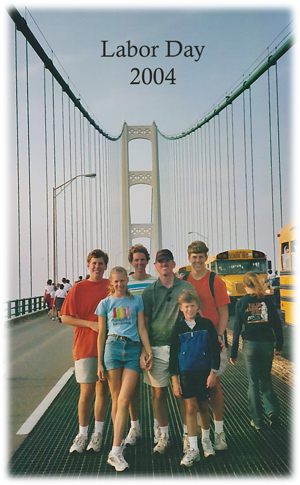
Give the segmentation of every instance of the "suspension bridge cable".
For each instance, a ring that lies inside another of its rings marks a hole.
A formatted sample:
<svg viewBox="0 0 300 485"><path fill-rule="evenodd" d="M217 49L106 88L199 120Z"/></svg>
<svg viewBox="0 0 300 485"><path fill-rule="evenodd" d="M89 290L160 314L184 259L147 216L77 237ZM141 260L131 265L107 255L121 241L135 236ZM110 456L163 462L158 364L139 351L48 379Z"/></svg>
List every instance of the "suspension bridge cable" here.
<svg viewBox="0 0 300 485"><path fill-rule="evenodd" d="M226 143L227 163L227 180L228 200L228 210L229 230L229 242L231 248L232 246L232 242L231 221L231 211L230 182L230 169L229 148L229 133L228 112L228 108L227 106L226 113Z"/></svg>
<svg viewBox="0 0 300 485"><path fill-rule="evenodd" d="M217 166L217 150L216 129L216 117L214 117L213 122L213 134L214 144L213 142L214 150L214 163L215 183L215 203L216 223L216 246L217 250L220 246L219 239L219 222L218 213L219 215L218 206L218 180L217 173L218 175Z"/></svg>
<svg viewBox="0 0 300 485"><path fill-rule="evenodd" d="M274 193L273 170L273 165L272 132L272 123L271 102L271 98L270 75L270 71L268 70L267 82L268 84L268 101L269 123L269 144L270 166L270 172L271 194L271 200L272 214L273 246L273 259L275 266L276 270L276 260L275 235L275 221L274 198Z"/></svg>
<svg viewBox="0 0 300 485"><path fill-rule="evenodd" d="M71 99L75 105L83 115L89 122L98 131L106 138L112 141L116 141L121 138L123 131L124 127L119 135L115 137L111 136L101 129L94 119L90 116L88 112L83 106L80 101L75 95L53 64L53 60L50 59L29 28L26 21L20 14L16 8L12 7L8 11L9 15L15 23L19 31L21 31L24 36L30 44L40 58L43 62L46 68L50 71L57 81L62 88Z"/></svg>
<svg viewBox="0 0 300 485"><path fill-rule="evenodd" d="M76 179L75 182L75 220L76 248L77 248L76 255L76 263L77 275L79 276L80 272L79 255L79 239L78 216L78 179ZM74 104L73 106L73 120L74 142L74 163L75 171L76 175L78 173L77 166L78 159L77 150L77 145L76 141L77 141L76 118L76 108ZM70 101L69 104L70 106Z"/></svg>
<svg viewBox="0 0 300 485"><path fill-rule="evenodd" d="M249 239L249 218L248 197L248 184L247 163L247 152L246 131L246 118L245 97L245 92L243 92L243 97L242 95L243 103L243 122L244 154L244 164L245 186L245 202L246 220L246 224L247 244L247 248L251 247L250 246Z"/></svg>
<svg viewBox="0 0 300 485"><path fill-rule="evenodd" d="M73 207L73 194L75 186L71 184L70 188L71 196L70 214L71 216L71 232L72 246L71 246L73 251L71 261L71 269L72 281L76 280L75 279L74 264L75 259L74 254L74 221L73 212L74 214ZM68 98L68 127L69 149L69 153L70 175L72 179L72 169L71 171L72 163L72 138L71 119L70 98ZM76 169L73 175L77 175ZM78 251L78 247L76 247L76 254Z"/></svg>
<svg viewBox="0 0 300 485"><path fill-rule="evenodd" d="M254 165L253 144L253 127L252 106L252 94L251 87L249 87L249 106L250 128L250 142L251 164L251 168L252 190L252 200L253 222L253 232L254 248L256 248L256 228L255 207L255 194L254 173Z"/></svg>
<svg viewBox="0 0 300 485"><path fill-rule="evenodd" d="M50 273L50 236L49 225L50 227L49 220L49 191L48 168L48 137L47 114L47 96L46 75L46 71L45 66L43 70L44 78L44 135L45 157L45 188L46 210L46 235L47 257L47 275L51 274Z"/></svg>
<svg viewBox="0 0 300 485"><path fill-rule="evenodd" d="M33 278L32 271L33 267L32 250L32 198L31 175L31 155L30 132L30 110L29 87L29 76L28 53L28 44L27 40L25 44L26 54L25 52L26 58L26 101L27 123L27 152L28 174L28 198L29 220L29 268L30 290L30 296L33 296L32 290L33 288Z"/></svg>
<svg viewBox="0 0 300 485"><path fill-rule="evenodd" d="M64 97L63 99L64 93L62 89L61 92L61 110L62 132L62 151L63 173L63 182L66 183L66 174L65 153L65 131L64 108ZM67 215L66 204L66 191L63 191L63 204L64 208L63 212L64 228L64 255L65 273L65 277L67 277L67 226L66 219Z"/></svg>
<svg viewBox="0 0 300 485"><path fill-rule="evenodd" d="M283 207L282 200L282 187L281 166L281 156L280 135L280 126L279 105L279 96L278 75L278 65L276 61L275 68L276 90L276 105L277 111L276 109L277 119L277 132L278 160L279 182L279 191L280 213L280 227L283 227L283 214L282 205Z"/></svg>
<svg viewBox="0 0 300 485"><path fill-rule="evenodd" d="M233 179L233 196L234 218L234 226L235 242L235 246L236 250L238 248L237 243L237 212L236 191L236 179L235 158L235 149L234 128L234 121L233 106L233 102L231 105L231 123L232 145L232 157Z"/></svg>
<svg viewBox="0 0 300 485"><path fill-rule="evenodd" d="M16 128L16 153L17 175L17 196L18 224L17 222L18 232L18 290L19 300L21 297L21 220L20 187L20 151L19 128L19 110L18 77L18 49L17 34L17 30L15 27L15 106Z"/></svg>
<svg viewBox="0 0 300 485"><path fill-rule="evenodd" d="M210 211L211 215L210 219L211 223L211 243L214 244L214 228L213 207L212 186L212 171L211 150L211 129L210 131L211 126L209 122L207 126L208 128L208 154L209 174L209 179L210 199Z"/></svg>
<svg viewBox="0 0 300 485"><path fill-rule="evenodd" d="M218 120L218 140L219 160L219 166L220 186L220 208L221 228L221 244L222 250L224 247L224 227L223 206L223 201L222 180L222 164L221 143L221 133L220 120L220 116L219 114L217 118Z"/></svg>

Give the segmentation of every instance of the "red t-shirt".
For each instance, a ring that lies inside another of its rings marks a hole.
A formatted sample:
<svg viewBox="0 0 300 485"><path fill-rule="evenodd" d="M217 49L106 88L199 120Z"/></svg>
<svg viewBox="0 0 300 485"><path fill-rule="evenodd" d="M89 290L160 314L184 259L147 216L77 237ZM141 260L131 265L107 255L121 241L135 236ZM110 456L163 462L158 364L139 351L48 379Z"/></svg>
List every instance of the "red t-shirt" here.
<svg viewBox="0 0 300 485"><path fill-rule="evenodd" d="M208 271L204 277L198 280L196 280L192 277L191 273L188 275L187 280L193 286L197 293L200 301L200 313L202 317L206 318L211 320L216 328L218 327L219 319L219 314L217 309L222 306L230 303L229 297L227 293L226 286L222 279L216 275L214 278L213 289L214 287L214 298L212 295L209 286L209 275L210 271Z"/></svg>
<svg viewBox="0 0 300 485"><path fill-rule="evenodd" d="M108 293L109 280L104 278L99 282L94 282L87 280L74 284L65 297L60 313L60 315L70 315L76 318L98 322L98 316L94 313L99 301L107 297ZM97 357L97 332L89 328L74 327L73 354L74 361L84 358L91 357Z"/></svg>

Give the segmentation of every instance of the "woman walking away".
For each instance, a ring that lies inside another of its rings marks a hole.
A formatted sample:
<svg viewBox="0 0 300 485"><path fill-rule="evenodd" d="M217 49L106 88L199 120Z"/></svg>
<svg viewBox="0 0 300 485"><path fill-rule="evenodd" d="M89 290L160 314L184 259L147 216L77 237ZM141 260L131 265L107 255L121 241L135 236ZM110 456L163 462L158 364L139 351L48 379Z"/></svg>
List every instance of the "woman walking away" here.
<svg viewBox="0 0 300 485"><path fill-rule="evenodd" d="M243 283L247 294L237 302L235 312L235 320L232 345L230 362L234 365L237 357L239 340L240 333L243 340L243 355L246 367L248 380L248 401L249 411L251 419L250 424L259 431L263 425L263 410L260 395L260 390L261 392L265 411L268 416L270 425L275 426L279 424L279 401L273 389L271 378L271 371L273 356L281 354L283 343L283 336L281 322L279 315L274 305L270 296L266 296L263 288L256 274L248 271L243 278ZM276 342L274 351L274 341Z"/></svg>
<svg viewBox="0 0 300 485"><path fill-rule="evenodd" d="M121 267L114 267L110 273L110 282L111 286L109 296L100 302L95 312L98 316L99 327L98 340L98 376L101 381L105 380L106 372L112 401L112 408L111 412L114 429L113 446L108 458L108 463L118 471L122 471L130 465L124 460L122 442L127 420L129 406L138 378L140 370L139 362L140 354L140 340L143 345L148 356L146 364L147 370L151 368L153 357L144 321L142 297L136 295L132 295L127 288L128 279L126 270Z"/></svg>

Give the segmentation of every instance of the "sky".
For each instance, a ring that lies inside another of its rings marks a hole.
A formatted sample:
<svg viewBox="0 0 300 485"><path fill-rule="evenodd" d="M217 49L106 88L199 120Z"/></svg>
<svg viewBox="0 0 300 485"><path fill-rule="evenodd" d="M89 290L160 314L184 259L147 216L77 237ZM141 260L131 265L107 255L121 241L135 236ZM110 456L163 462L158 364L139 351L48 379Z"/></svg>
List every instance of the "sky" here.
<svg viewBox="0 0 300 485"><path fill-rule="evenodd" d="M53 56L54 62L64 77L69 79L71 88L104 131L113 136L118 136L125 120L129 125L148 125L155 121L160 131L167 135L178 134L193 126L230 94L241 80L243 75L251 73L265 56L268 45L272 51L283 32L287 34L291 30L297 9L294 2L243 2L243 8L236 2L168 2L143 2L142 8L139 2L109 2L109 9L106 2L55 2L44 2L42 8L34 1L26 5L29 11L25 13L24 5L14 3L22 16L26 16L28 24L49 56ZM12 66L13 53L12 34L13 23L5 11L6 18L4 22L6 29L6 51L9 67L6 83L13 83ZM141 79L144 68L147 83L148 68L160 75L163 71L164 77L175 78L174 85L165 80L160 84L144 84ZM137 167L143 157L143 148L135 154ZM290 85L282 94L289 107ZM132 84L137 73L139 68L139 84ZM135 50L135 45L138 51L137 56L129 57ZM119 56L122 51L126 56Z"/></svg>

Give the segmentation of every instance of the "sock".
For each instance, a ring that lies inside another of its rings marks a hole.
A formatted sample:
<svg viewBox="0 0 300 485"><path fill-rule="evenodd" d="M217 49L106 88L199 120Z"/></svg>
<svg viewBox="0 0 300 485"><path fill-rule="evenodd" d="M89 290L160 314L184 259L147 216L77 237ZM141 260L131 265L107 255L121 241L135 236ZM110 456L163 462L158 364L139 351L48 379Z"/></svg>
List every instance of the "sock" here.
<svg viewBox="0 0 300 485"><path fill-rule="evenodd" d="M200 430L202 431L202 439L209 439L210 437L210 429L204 429Z"/></svg>
<svg viewBox="0 0 300 485"><path fill-rule="evenodd" d="M154 430L157 428L159 428L159 424L157 419L155 417L154 420Z"/></svg>
<svg viewBox="0 0 300 485"><path fill-rule="evenodd" d="M188 425L183 425L183 433L186 434L188 433L187 426Z"/></svg>
<svg viewBox="0 0 300 485"><path fill-rule="evenodd" d="M169 436L168 426L163 426L165 427L160 427L161 431L161 433L165 433L166 437L170 437Z"/></svg>
<svg viewBox="0 0 300 485"><path fill-rule="evenodd" d="M137 421L131 421L131 428L138 430L140 429L140 425L139 420L135 420Z"/></svg>
<svg viewBox="0 0 300 485"><path fill-rule="evenodd" d="M96 421L95 422L95 426L94 431L96 434L101 433L102 435L103 430L104 422Z"/></svg>
<svg viewBox="0 0 300 485"><path fill-rule="evenodd" d="M193 437L189 437L190 448L195 449L193 450L197 451L199 450L198 445L197 436L191 436Z"/></svg>
<svg viewBox="0 0 300 485"><path fill-rule="evenodd" d="M223 420L221 421L214 421L215 427L215 432L219 434L219 433L223 432Z"/></svg>
<svg viewBox="0 0 300 485"><path fill-rule="evenodd" d="M116 453L120 452L120 446L112 446L112 450L110 450L114 453Z"/></svg>
<svg viewBox="0 0 300 485"><path fill-rule="evenodd" d="M88 426L80 426L79 424L79 433L85 438L87 438L88 430Z"/></svg>
<svg viewBox="0 0 300 485"><path fill-rule="evenodd" d="M200 421L200 417L198 412L197 414L197 426L201 426Z"/></svg>

